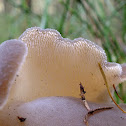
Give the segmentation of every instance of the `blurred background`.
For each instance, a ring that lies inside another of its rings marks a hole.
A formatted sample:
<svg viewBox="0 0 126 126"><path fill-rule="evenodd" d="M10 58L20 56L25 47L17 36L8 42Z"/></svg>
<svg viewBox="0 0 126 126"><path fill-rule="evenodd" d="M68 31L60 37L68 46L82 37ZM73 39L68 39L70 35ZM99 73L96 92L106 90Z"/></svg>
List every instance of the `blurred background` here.
<svg viewBox="0 0 126 126"><path fill-rule="evenodd" d="M126 62L126 0L0 0L0 43L6 40L11 39L18 38L27 28L36 26L43 28L52 28L58 30L61 34L64 37L72 39L76 38L81 37L88 39L96 43L104 48L108 57L108 61L122 63ZM126 84L119 84L117 89L119 94L126 104ZM120 101L116 94L115 95L116 102L120 104Z"/></svg>

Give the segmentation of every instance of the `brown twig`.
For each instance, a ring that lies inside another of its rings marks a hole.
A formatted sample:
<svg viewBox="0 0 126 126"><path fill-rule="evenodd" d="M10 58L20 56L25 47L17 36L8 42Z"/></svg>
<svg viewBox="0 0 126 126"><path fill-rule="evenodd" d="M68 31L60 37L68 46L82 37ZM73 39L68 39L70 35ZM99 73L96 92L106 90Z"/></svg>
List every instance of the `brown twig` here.
<svg viewBox="0 0 126 126"><path fill-rule="evenodd" d="M82 86L81 81L79 85L80 85L80 91L81 95L80 93L81 98L84 103L84 105L89 112L91 110L85 98L85 95L86 91L84 89L83 84Z"/></svg>
<svg viewBox="0 0 126 126"><path fill-rule="evenodd" d="M100 112L106 110L114 108L112 107L105 107L99 108L92 110L90 108L86 100L85 95L86 91L84 89L83 84L82 86L81 81L79 85L80 85L80 91L81 95L80 93L81 98L84 103L84 105L88 111L88 112L85 116L84 121L86 125L87 126L88 126L88 120L89 116L90 116L98 112Z"/></svg>
<svg viewBox="0 0 126 126"><path fill-rule="evenodd" d="M104 72L100 63L98 63L99 67L100 70L102 75L105 82L105 84L107 88L108 93L110 97L115 104L122 112L126 113L126 111L125 111L116 103L111 94L107 80L107 79Z"/></svg>
<svg viewBox="0 0 126 126"><path fill-rule="evenodd" d="M119 95L116 89L114 83L113 85L113 89L114 87L115 92L120 99L121 100L124 102L123 100Z"/></svg>
<svg viewBox="0 0 126 126"><path fill-rule="evenodd" d="M17 116L17 117L20 121L21 122L25 122L26 118Z"/></svg>
<svg viewBox="0 0 126 126"><path fill-rule="evenodd" d="M88 126L88 120L89 116L90 116L99 112L111 109L114 107L102 107L104 108L99 108L89 111L85 116L84 121L87 126Z"/></svg>

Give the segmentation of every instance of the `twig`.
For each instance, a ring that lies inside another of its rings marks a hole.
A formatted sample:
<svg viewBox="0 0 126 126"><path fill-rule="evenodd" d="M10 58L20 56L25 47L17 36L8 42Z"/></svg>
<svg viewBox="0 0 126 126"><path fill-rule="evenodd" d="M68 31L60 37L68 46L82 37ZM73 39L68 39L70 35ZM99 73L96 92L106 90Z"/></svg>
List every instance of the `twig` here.
<svg viewBox="0 0 126 126"><path fill-rule="evenodd" d="M116 89L114 83L113 85L113 89L114 87L115 92L120 99L121 100L124 102L123 100L119 95Z"/></svg>
<svg viewBox="0 0 126 126"><path fill-rule="evenodd" d="M25 122L26 118L17 116L17 117L20 121L21 122Z"/></svg>
<svg viewBox="0 0 126 126"><path fill-rule="evenodd" d="M106 88L107 86L107 90L108 92L110 97L115 104L122 112L126 113L126 111L125 111L116 103L111 94L109 88L105 74L102 68L100 63L98 63L101 73L105 82Z"/></svg>
<svg viewBox="0 0 126 126"><path fill-rule="evenodd" d="M84 105L88 111L88 112L85 116L84 121L86 125L87 126L88 126L88 117L98 112L100 112L106 110L114 108L112 107L105 107L99 108L92 110L90 108L86 100L85 95L86 91L84 89L83 85L81 83L81 81L79 85L80 85L80 91L81 95L80 93L81 97L81 98L84 103Z"/></svg>
<svg viewBox="0 0 126 126"><path fill-rule="evenodd" d="M88 120L89 116L90 116L99 112L111 109L114 107L102 107L104 108L100 108L89 111L85 116L84 121L87 126L88 126Z"/></svg>
<svg viewBox="0 0 126 126"><path fill-rule="evenodd" d="M81 83L81 81L79 85L80 85L80 91L81 95L80 93L81 98L84 103L84 105L89 112L91 110L85 98L85 95L83 95L87 92L83 90L85 89L84 88Z"/></svg>

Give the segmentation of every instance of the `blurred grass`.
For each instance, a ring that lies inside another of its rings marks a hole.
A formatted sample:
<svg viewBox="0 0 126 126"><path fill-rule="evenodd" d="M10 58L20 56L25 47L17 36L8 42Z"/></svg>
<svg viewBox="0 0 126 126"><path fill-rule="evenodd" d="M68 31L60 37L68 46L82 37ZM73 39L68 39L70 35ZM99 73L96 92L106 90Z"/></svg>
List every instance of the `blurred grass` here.
<svg viewBox="0 0 126 126"><path fill-rule="evenodd" d="M31 4L28 3L28 0L18 0L18 2L17 2L13 0L5 0L5 1L11 9L10 10L10 11L0 13L0 42L7 40L7 39L18 38L23 31L28 28L31 27L37 26L43 28L52 28L56 29L60 32L63 37L66 37L72 39L79 37L83 37L95 42L104 48L106 52L108 59L108 61L113 62L123 63L126 62L126 6L126 1L124 0L88 0L54 0L56 1L50 0L43 0L44 8L42 12L38 13L34 12L32 8ZM119 93L123 98L126 103L126 90L122 90L124 89L122 84L120 84L118 88L119 88ZM115 98L118 103L120 102L117 96L115 94ZM40 7L43 6L42 4Z"/></svg>

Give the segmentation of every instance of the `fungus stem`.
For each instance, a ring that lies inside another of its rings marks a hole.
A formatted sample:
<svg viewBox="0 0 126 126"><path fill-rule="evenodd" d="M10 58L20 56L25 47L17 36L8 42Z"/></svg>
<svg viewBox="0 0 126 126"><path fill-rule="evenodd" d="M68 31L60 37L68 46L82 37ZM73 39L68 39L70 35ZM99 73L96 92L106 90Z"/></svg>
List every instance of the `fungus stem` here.
<svg viewBox="0 0 126 126"><path fill-rule="evenodd" d="M107 86L107 90L109 94L109 96L110 96L112 100L115 104L122 112L126 113L126 111L125 111L116 103L111 94L109 88L105 74L102 68L100 63L98 63L101 73L105 82L106 88Z"/></svg>

